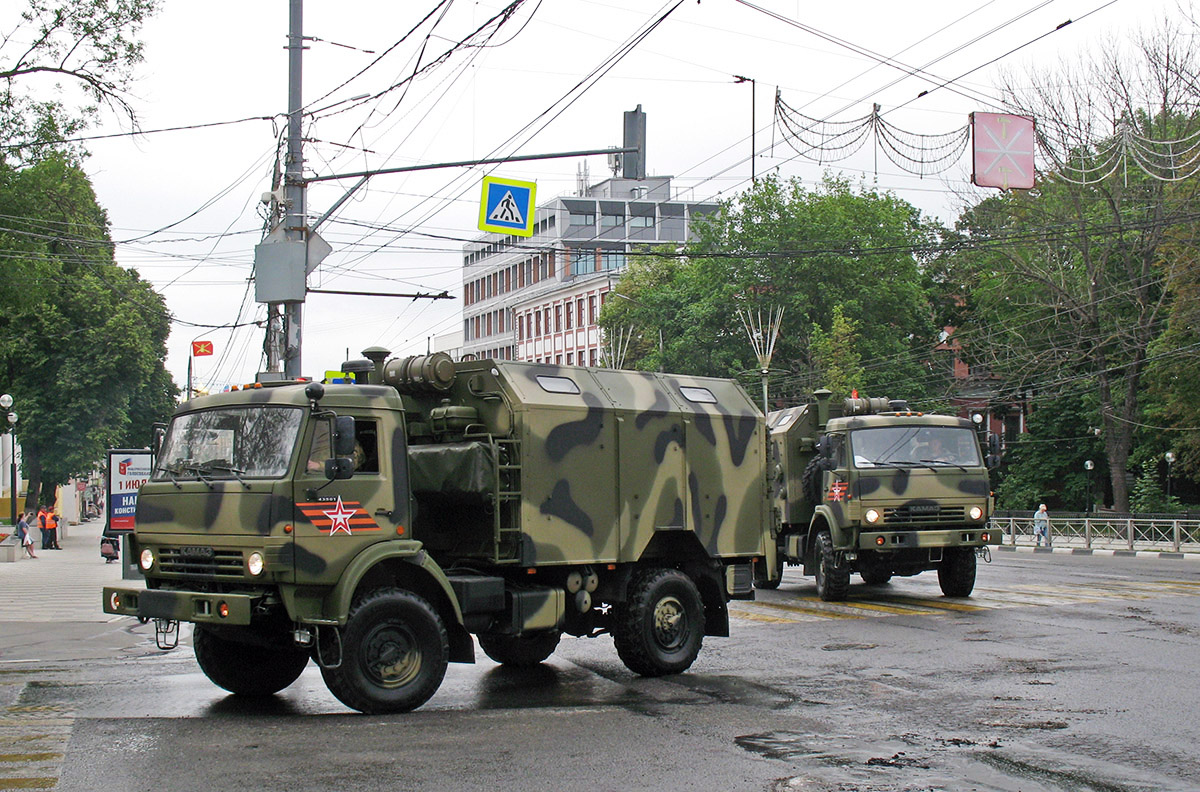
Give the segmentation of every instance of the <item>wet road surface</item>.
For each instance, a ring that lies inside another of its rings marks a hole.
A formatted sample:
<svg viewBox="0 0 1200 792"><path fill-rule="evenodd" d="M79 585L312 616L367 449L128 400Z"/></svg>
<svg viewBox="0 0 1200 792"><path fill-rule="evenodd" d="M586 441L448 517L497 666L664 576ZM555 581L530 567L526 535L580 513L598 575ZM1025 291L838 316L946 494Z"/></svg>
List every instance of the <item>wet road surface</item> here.
<svg viewBox="0 0 1200 792"><path fill-rule="evenodd" d="M250 703L225 695L201 674L186 643L168 654L154 648L152 627L127 619L48 623L0 620L0 789L121 790L319 790L692 789L914 792L921 790L1085 791L1200 790L1200 763L1195 762L1195 705L1200 695L1200 561L998 553L993 564L981 567L974 597L941 598L935 575L899 578L884 586L853 585L848 603L821 603L810 580L789 569L779 590L759 593L758 601L732 603L731 638L709 638L690 673L644 680L623 668L608 637L564 640L546 665L525 671L500 668L482 655L475 666L451 665L444 686L422 709L406 715L364 716L350 712L328 693L312 664L297 683L270 701Z"/></svg>

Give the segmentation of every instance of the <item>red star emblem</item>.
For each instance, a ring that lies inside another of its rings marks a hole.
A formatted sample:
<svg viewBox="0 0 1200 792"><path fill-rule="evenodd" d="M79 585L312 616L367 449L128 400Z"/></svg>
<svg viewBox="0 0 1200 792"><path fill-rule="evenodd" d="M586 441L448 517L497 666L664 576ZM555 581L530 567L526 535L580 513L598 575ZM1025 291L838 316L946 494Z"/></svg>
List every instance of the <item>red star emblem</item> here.
<svg viewBox="0 0 1200 792"><path fill-rule="evenodd" d="M343 531L348 535L352 535L350 524L350 518L358 511L355 509L347 509L343 504L339 494L334 510L322 511L324 515L330 518L331 524L329 535L332 536L338 532Z"/></svg>

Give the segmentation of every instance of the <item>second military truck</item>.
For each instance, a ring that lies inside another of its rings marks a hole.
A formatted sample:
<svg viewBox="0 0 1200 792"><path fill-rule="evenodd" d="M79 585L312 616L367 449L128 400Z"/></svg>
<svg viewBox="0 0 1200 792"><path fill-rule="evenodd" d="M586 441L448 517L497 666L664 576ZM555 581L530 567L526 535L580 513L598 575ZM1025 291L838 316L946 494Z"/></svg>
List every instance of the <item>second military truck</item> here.
<svg viewBox="0 0 1200 792"><path fill-rule="evenodd" d="M777 587L784 564L800 565L805 575L815 575L818 595L824 601L845 600L851 573L856 572L869 584L885 584L894 575L908 576L935 569L944 595L966 597L974 588L977 555L987 555L989 544L1000 544L1001 535L987 528L992 506L986 462L971 421L961 418L913 412L904 401L852 398L834 404L830 391L818 390L806 404L773 412L768 416L773 500L778 517L776 526L777 568L755 582L760 587Z"/></svg>
<svg viewBox="0 0 1200 792"><path fill-rule="evenodd" d="M161 647L177 643L179 622L192 623L195 658L212 682L239 695L270 695L292 684L313 658L331 692L347 706L368 713L404 711L420 706L439 688L448 662L473 662L475 636L486 655L506 665L533 665L549 657L563 635L611 634L622 662L642 676L682 672L693 663L704 637L728 635L730 598L753 598L754 567L775 568L766 477L767 441L764 418L739 385L729 380L488 360L455 363L445 354L388 360L386 350L367 350L370 359L345 366L362 384L267 383L184 402L167 427L151 480L140 489L132 548L146 587L105 587L104 611L154 620Z"/></svg>

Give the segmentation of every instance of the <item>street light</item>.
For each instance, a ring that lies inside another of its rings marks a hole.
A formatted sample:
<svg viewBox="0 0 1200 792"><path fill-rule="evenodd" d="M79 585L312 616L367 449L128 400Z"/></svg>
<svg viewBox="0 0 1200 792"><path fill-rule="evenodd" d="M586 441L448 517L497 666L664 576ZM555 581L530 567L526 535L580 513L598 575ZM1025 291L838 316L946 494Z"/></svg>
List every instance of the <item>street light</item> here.
<svg viewBox="0 0 1200 792"><path fill-rule="evenodd" d="M10 442L10 459L11 463L10 478L10 509L11 524L15 527L17 523L17 499L18 495L17 474L17 467L15 453L15 426L18 420L18 413L9 411L7 415L8 426L7 431ZM0 396L0 409L9 410L14 402L13 397L7 393Z"/></svg>
<svg viewBox="0 0 1200 792"><path fill-rule="evenodd" d="M1170 508L1171 490L1171 467L1176 458L1175 454L1168 450L1165 454L1165 459L1167 463L1167 472L1166 493L1168 508Z"/></svg>
<svg viewBox="0 0 1200 792"><path fill-rule="evenodd" d="M751 163L752 179L752 184L756 184L756 170L755 166L756 150L756 83L755 79L733 74L736 83L739 84L749 82L752 86L752 133L751 137L752 147Z"/></svg>
<svg viewBox="0 0 1200 792"><path fill-rule="evenodd" d="M1087 473L1087 486L1088 496L1086 512L1090 514L1093 510L1094 503L1093 500L1093 487L1092 472L1094 468L1094 462L1089 459L1084 462L1084 468Z"/></svg>

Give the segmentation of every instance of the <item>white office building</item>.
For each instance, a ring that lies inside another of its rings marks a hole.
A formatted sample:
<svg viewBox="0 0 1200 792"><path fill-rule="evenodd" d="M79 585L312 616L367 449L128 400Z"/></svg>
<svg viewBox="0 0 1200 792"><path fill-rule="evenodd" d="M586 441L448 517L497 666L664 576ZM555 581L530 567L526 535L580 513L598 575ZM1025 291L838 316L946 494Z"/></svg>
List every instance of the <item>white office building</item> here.
<svg viewBox="0 0 1200 792"><path fill-rule="evenodd" d="M694 237L693 222L718 210L716 203L694 203L672 194L671 176L645 177L645 163L635 155L624 156L621 175L590 186L583 175L576 195L557 198L536 208L534 236L526 237L488 233L463 246L463 316L461 357L511 359L567 365L597 366L603 360L603 339L595 320L632 254L651 245L677 246ZM639 109L625 113L625 147L645 140L645 114Z"/></svg>

